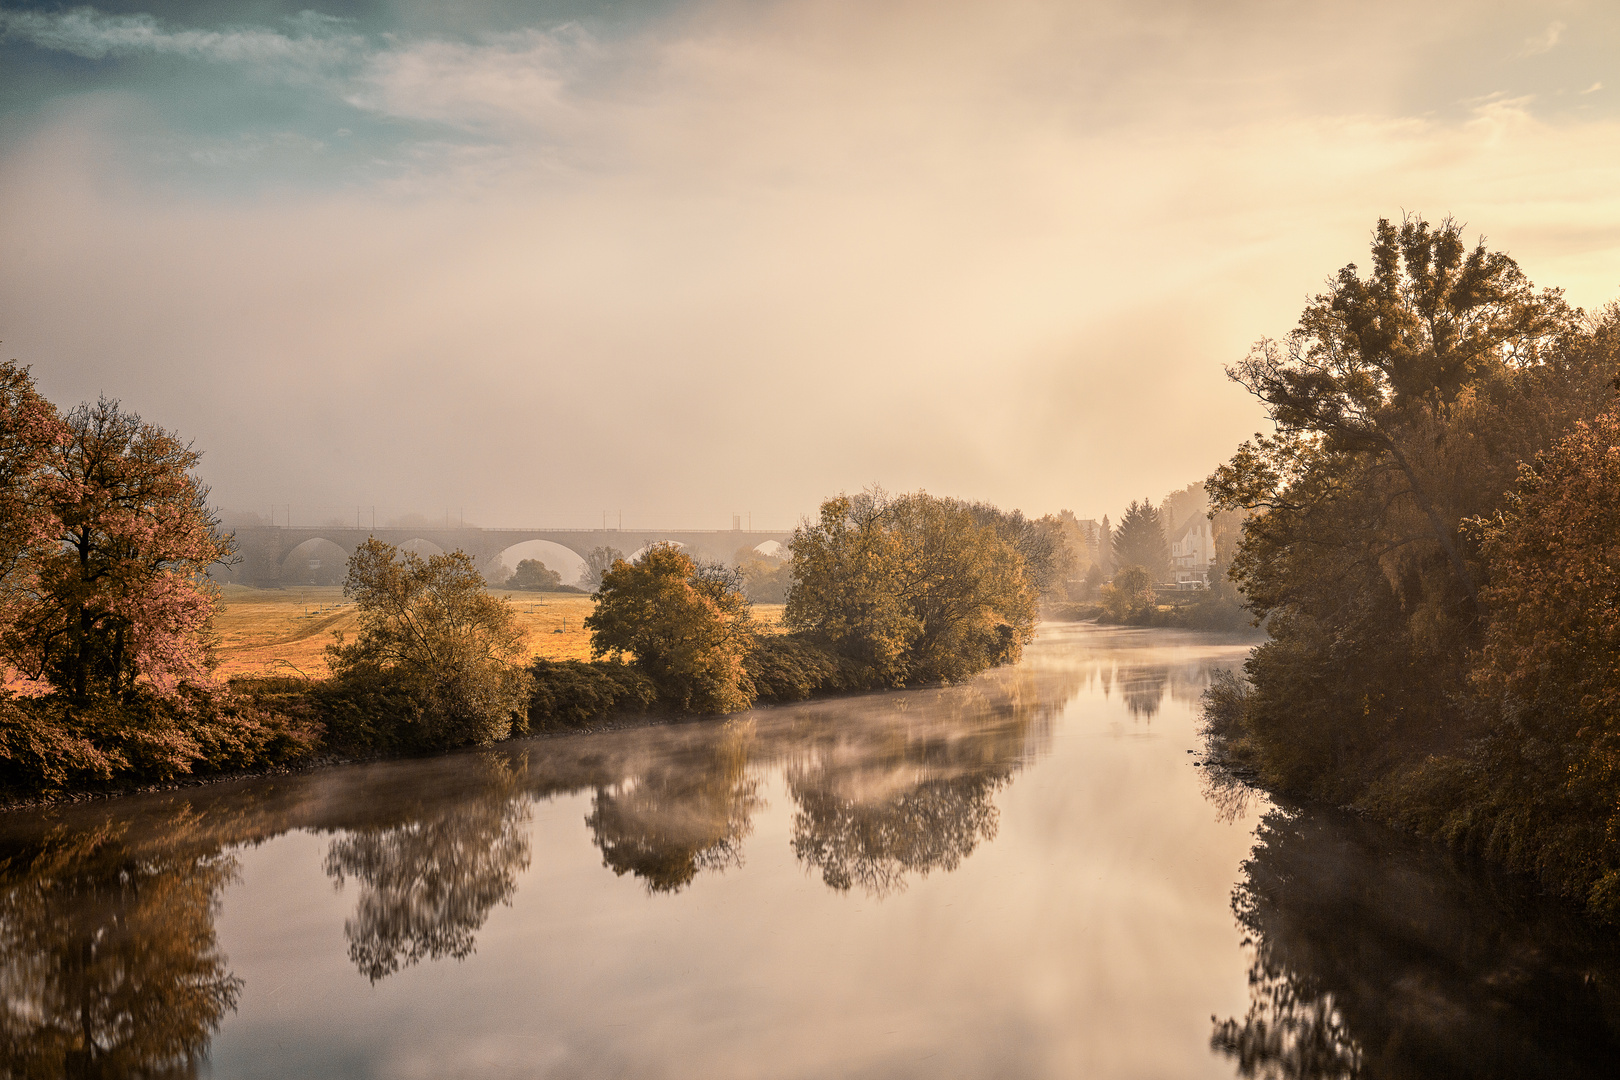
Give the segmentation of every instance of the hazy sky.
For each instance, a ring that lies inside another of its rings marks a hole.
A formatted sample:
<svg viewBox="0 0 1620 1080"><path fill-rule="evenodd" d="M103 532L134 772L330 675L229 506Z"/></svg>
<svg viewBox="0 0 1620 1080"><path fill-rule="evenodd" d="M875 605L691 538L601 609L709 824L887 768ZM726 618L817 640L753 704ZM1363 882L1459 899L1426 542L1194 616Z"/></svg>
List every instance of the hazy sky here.
<svg viewBox="0 0 1620 1080"><path fill-rule="evenodd" d="M1284 333L1331 272L1364 256L1378 216L1454 216L1588 309L1620 297L1620 6L1611 2L979 2L338 2L26 4L0 3L0 352L31 364L45 393L63 406L103 393L196 441L219 505L314 516L370 504L498 524L588 525L622 508L626 526L790 525L825 495L874 483L1096 517L1202 477L1261 421L1257 409L1221 372L1257 337Z"/></svg>

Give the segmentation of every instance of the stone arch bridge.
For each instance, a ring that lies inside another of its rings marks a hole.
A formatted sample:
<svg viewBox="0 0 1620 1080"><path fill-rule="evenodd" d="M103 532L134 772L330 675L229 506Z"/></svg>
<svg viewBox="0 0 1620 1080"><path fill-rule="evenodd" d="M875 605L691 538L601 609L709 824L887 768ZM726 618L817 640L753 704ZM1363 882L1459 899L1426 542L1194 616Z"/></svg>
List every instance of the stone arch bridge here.
<svg viewBox="0 0 1620 1080"><path fill-rule="evenodd" d="M607 546L629 555L650 543L674 541L696 557L729 562L739 549L756 547L771 540L785 545L792 531L731 529L727 530L454 528L372 528L255 526L234 529L239 561L233 566L213 570L217 581L264 586L280 584L341 581L347 557L371 536L403 548L421 550L423 542L444 551L465 550L482 569L516 544L537 540L553 543L584 559L588 551Z"/></svg>

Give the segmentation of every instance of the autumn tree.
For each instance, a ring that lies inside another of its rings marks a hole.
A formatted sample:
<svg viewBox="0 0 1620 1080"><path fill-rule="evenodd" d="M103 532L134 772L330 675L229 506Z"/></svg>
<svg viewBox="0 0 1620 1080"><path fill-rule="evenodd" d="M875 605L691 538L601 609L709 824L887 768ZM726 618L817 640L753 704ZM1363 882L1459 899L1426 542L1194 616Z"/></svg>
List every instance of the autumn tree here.
<svg viewBox="0 0 1620 1080"><path fill-rule="evenodd" d="M1119 623L1135 620L1152 611L1157 598L1151 574L1141 565L1129 565L1121 568L1110 583L1101 586L1098 594L1108 621Z"/></svg>
<svg viewBox="0 0 1620 1080"><path fill-rule="evenodd" d="M1159 514L1148 499L1132 503L1112 535L1112 545L1115 567L1140 567L1146 571L1150 581L1164 581L1169 577L1171 570L1171 558L1165 530Z"/></svg>
<svg viewBox="0 0 1620 1080"><path fill-rule="evenodd" d="M584 624L592 633L592 657L626 657L653 682L666 705L681 711L719 714L747 708L754 700L754 689L744 663L755 639L750 607L737 572L721 566L697 563L673 544L652 544L634 563L619 559L603 575L593 611Z"/></svg>
<svg viewBox="0 0 1620 1080"><path fill-rule="evenodd" d="M613 547L604 545L590 550L584 557L585 567L578 582L581 587L594 590L600 586L604 574L618 561L624 558L624 553Z"/></svg>
<svg viewBox="0 0 1620 1080"><path fill-rule="evenodd" d="M803 523L791 539L793 578L783 622L791 630L811 636L865 667L877 683L891 685L965 678L996 664L1015 660L1033 633L1037 592L1024 556L1007 535L1027 523L1021 519L1007 527L972 505L919 492L895 497L875 488L852 497L842 495L823 503L818 521Z"/></svg>
<svg viewBox="0 0 1620 1080"><path fill-rule="evenodd" d="M1266 619L1270 639L1246 665L1254 686L1245 723L1265 774L1271 781L1343 802L1355 797L1405 757L1459 746L1478 732L1457 702L1468 693L1468 656L1480 643L1484 568L1462 527L1464 520L1494 511L1520 462L1551 443L1574 420L1600 409L1613 368L1613 315L1586 321L1553 290L1537 291L1508 255L1463 243L1461 225L1446 219L1437 228L1414 216L1396 224L1381 220L1374 232L1370 273L1346 265L1306 307L1295 330L1283 341L1261 340L1229 374L1262 402L1274 429L1247 442L1205 484L1218 511L1249 512L1229 570L1255 615Z"/></svg>
<svg viewBox="0 0 1620 1080"><path fill-rule="evenodd" d="M1494 707L1492 730L1480 744L1484 787L1467 816L1469 837L1496 857L1520 869L1535 870L1613 919L1620 915L1620 541L1620 406L1613 405L1593 421L1578 423L1569 435L1523 468L1503 510L1477 523L1492 577L1482 596L1491 613L1476 681Z"/></svg>
<svg viewBox="0 0 1620 1080"><path fill-rule="evenodd" d="M524 653L523 636L508 601L490 595L470 556L460 551L423 558L372 537L359 547L350 559L343 593L354 600L362 627L356 641L328 646L329 663L338 680L391 684L406 695L411 713L393 718L416 727L407 741L433 748L490 743L508 736L515 718L526 717L530 679L520 665Z"/></svg>
<svg viewBox="0 0 1620 1080"><path fill-rule="evenodd" d="M754 548L741 548L734 556L735 565L742 578L744 591L750 600L756 603L779 604L784 602L791 579L791 571L786 558L764 554Z"/></svg>
<svg viewBox="0 0 1620 1080"><path fill-rule="evenodd" d="M17 616L16 604L26 595L28 559L41 553L56 530L41 487L53 454L66 439L66 429L54 407L36 392L29 370L13 361L0 362L0 619L7 625Z"/></svg>
<svg viewBox="0 0 1620 1080"><path fill-rule="evenodd" d="M229 557L232 549L207 505L208 488L191 473L201 455L167 431L105 399L72 410L35 483L35 499L50 523L52 543L32 551L12 594L12 620L0 641L8 661L25 675L45 681L81 705L94 693L130 693L140 678L161 687L206 679L212 666L210 627L217 595L203 575L210 566Z"/></svg>
<svg viewBox="0 0 1620 1080"><path fill-rule="evenodd" d="M539 560L525 559L520 561L512 576L506 583L506 587L514 590L537 591L552 591L561 587L562 581L560 573L549 569Z"/></svg>

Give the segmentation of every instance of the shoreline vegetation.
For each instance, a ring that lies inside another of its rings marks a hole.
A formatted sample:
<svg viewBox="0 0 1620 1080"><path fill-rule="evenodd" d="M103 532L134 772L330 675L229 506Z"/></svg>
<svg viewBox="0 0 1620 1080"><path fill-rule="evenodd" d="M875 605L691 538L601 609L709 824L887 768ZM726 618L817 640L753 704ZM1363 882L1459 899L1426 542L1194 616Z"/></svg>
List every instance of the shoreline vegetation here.
<svg viewBox="0 0 1620 1080"><path fill-rule="evenodd" d="M421 556L371 538L349 557L342 603L317 606L310 629L336 633L324 650L325 678L297 669L219 678L215 617L222 591L205 576L210 565L230 561L233 549L192 470L200 456L172 434L106 400L61 415L35 392L27 368L0 364L0 658L8 672L0 698L0 798L9 804L146 789L199 779L296 770L319 762L434 753L606 722L713 715L830 695L960 682L990 667L1015 662L1033 635L1038 600L1071 566L1058 527L979 503L875 489L830 499L795 532L787 561L740 553L737 565L697 562L673 544L651 544L633 563L606 549L591 552L587 658L532 657L521 605L561 582L539 562L524 561L508 583L532 592L522 602L496 594L464 551ZM786 595L779 626L755 618L750 589ZM314 636L296 629L271 646ZM237 625L234 648L253 648Z"/></svg>
<svg viewBox="0 0 1620 1080"><path fill-rule="evenodd" d="M1464 243L1460 223L1410 217L1374 229L1369 273L1346 265L1310 303L1286 339L1261 341L1228 374L1262 402L1274 429L1245 443L1205 483L1217 513L1242 515L1241 536L1230 557L1230 577L1268 633L1237 676L1217 678L1204 700L1210 750L1278 793L1339 806L1534 878L1609 923L1620 921L1620 544L1620 304L1589 314L1568 306L1557 289L1536 290L1508 255Z"/></svg>

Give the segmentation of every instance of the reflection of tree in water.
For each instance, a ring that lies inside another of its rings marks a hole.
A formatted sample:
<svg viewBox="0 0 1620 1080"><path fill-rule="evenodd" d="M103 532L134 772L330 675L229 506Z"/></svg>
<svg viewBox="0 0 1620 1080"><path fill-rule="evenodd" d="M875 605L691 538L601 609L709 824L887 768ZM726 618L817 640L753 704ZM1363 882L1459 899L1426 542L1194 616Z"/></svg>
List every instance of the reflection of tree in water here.
<svg viewBox="0 0 1620 1080"><path fill-rule="evenodd" d="M528 807L508 769L492 761L490 783L470 796L425 807L411 820L393 826L356 829L333 841L324 868L341 886L351 877L361 885L354 916L344 922L350 959L373 982L425 959L464 958L474 952L476 935L496 903L509 903L516 889L516 875L529 864Z"/></svg>
<svg viewBox="0 0 1620 1080"><path fill-rule="evenodd" d="M1529 893L1518 883L1466 868L1438 851L1361 822L1324 811L1294 814L1274 810L1264 820L1232 905L1252 949L1251 1006L1243 1018L1215 1022L1211 1046L1234 1060L1241 1076L1275 1078L1407 1077L1594 1077L1611 1075L1620 1040L1620 957L1612 936L1596 931L1575 913Z"/></svg>
<svg viewBox="0 0 1620 1080"><path fill-rule="evenodd" d="M690 755L674 756L614 785L597 788L587 824L607 866L618 876L629 872L642 880L650 893L680 891L701 871L742 865L742 842L751 830L751 814L761 805L757 781L748 775L748 756L753 733L746 724L728 724L714 743Z"/></svg>
<svg viewBox="0 0 1620 1080"><path fill-rule="evenodd" d="M1169 676L1168 668L1164 665L1152 666L1121 667L1116 675L1124 702L1133 718L1151 721L1159 711L1168 686Z"/></svg>
<svg viewBox="0 0 1620 1080"><path fill-rule="evenodd" d="M826 885L843 892L856 885L877 898L904 888L907 873L925 876L933 869L952 871L983 841L993 840L997 832L998 813L991 796L1006 782L1006 773L985 772L922 782L908 789L871 802L843 796L825 773L803 772L790 776L790 789L799 807L793 822L792 848L799 859L820 869Z"/></svg>
<svg viewBox="0 0 1620 1080"><path fill-rule="evenodd" d="M186 851L176 844L137 852L123 845L113 829L50 838L39 848L5 858L0 876L0 1060L8 1077L192 1077L213 1033L237 1002L242 980L232 976L218 947L213 925L220 890L235 874L235 861L213 846Z"/></svg>
<svg viewBox="0 0 1620 1080"><path fill-rule="evenodd" d="M802 862L819 870L826 885L843 892L857 886L877 898L903 889L909 875L925 876L933 870L953 871L982 842L995 839L999 815L992 798L1029 756L1032 741L1045 738L1051 717L1066 697L1044 702L1038 697L1012 700L1010 709L998 716L987 708L981 694L970 686L934 703L939 715L873 721L864 727L847 726L839 737L806 747L800 760L787 769L787 784L798 808L792 824L792 848Z"/></svg>

